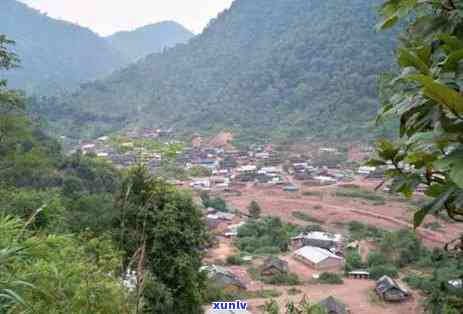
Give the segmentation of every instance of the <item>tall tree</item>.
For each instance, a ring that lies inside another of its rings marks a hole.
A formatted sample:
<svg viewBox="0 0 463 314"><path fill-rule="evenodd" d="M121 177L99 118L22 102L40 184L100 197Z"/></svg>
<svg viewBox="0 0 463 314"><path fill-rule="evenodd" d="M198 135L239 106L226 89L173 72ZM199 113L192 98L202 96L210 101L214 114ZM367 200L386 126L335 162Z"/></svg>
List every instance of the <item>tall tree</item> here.
<svg viewBox="0 0 463 314"><path fill-rule="evenodd" d="M201 305L202 301L201 295L205 279L199 270L201 263L201 249L207 241L207 232L199 210L193 202L191 195L179 191L159 178L150 177L145 168L139 167L132 171L124 182L120 200L121 215L119 221L121 231L119 239L123 249L128 253L126 259L126 268L135 268L138 276L138 293L140 297L144 296L146 303L144 313L166 313L163 305L171 304L171 298L175 299L175 312L181 314L202 313ZM144 279L151 276L151 285L144 285Z"/></svg>

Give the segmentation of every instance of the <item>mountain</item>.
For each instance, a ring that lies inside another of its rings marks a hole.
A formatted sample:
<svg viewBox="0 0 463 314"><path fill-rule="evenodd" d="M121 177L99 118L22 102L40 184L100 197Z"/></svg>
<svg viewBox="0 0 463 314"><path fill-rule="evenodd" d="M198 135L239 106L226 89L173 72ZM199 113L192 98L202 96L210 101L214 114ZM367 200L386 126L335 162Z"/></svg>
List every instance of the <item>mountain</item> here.
<svg viewBox="0 0 463 314"><path fill-rule="evenodd" d="M0 0L0 32L15 40L16 44L14 49L21 59L21 67L13 71L6 76L9 81L10 86L41 94L69 87L76 87L79 82L85 80L91 80L106 75L126 63L125 58L111 47L105 40L88 29L64 21L53 19L22 3L14 0Z"/></svg>
<svg viewBox="0 0 463 314"><path fill-rule="evenodd" d="M118 32L106 38L109 43L120 52L129 60L134 61L153 53L161 52L166 48L172 47L179 43L185 43L195 35L177 22L167 21L144 26L131 31L126 31Z"/></svg>
<svg viewBox="0 0 463 314"><path fill-rule="evenodd" d="M313 136L336 139L368 138L372 133L367 125L378 110L377 75L392 68L395 43L391 33L377 33L374 29L377 19L376 12L381 0L332 0L328 1L306 0L235 0L231 7L212 20L203 33L193 38L187 43L144 58L137 63L114 73L106 79L86 84L66 99L54 100L39 104L39 112L51 115L55 126L65 121L65 130L78 136L96 135L128 125L153 125L171 127L184 130L198 130L211 133L223 129L233 131L240 138L250 140L303 138Z"/></svg>

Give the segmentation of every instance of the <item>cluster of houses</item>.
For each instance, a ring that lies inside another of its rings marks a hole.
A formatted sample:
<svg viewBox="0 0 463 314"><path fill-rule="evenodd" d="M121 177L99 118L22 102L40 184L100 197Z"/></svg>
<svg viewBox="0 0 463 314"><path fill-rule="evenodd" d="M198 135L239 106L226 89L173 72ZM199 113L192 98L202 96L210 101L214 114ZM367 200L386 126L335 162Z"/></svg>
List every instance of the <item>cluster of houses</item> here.
<svg viewBox="0 0 463 314"><path fill-rule="evenodd" d="M117 140L124 139L123 141L117 141L117 145L109 136L104 136L100 137L95 140L85 140L80 142L77 148L71 151L70 153L80 150L84 154L94 154L99 157L110 161L118 168L126 168L141 162L147 165L148 169L154 173L155 169L161 164L161 154L144 147L139 147L134 143L138 140L158 141L162 140L165 141L169 139L172 133L171 129L166 130L164 129L142 128L140 129L132 129L121 135Z"/></svg>
<svg viewBox="0 0 463 314"><path fill-rule="evenodd" d="M211 176L207 177L193 178L190 186L196 189L205 190L222 190L227 189L236 184L254 183L269 184L284 184L283 169L281 166L282 161L278 153L271 151L271 146L258 146L247 151L239 150L226 150L222 148L193 147L185 149L177 158L177 162L186 169L190 169L197 166L210 170Z"/></svg>

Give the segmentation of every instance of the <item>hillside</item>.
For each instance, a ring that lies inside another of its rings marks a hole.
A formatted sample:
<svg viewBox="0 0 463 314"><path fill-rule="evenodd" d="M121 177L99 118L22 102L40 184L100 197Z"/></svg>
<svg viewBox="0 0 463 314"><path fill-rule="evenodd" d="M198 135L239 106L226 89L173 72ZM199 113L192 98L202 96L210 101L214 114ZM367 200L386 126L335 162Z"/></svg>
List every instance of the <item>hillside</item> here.
<svg viewBox="0 0 463 314"><path fill-rule="evenodd" d="M195 35L177 22L166 21L141 27L131 31L124 31L116 33L106 38L109 43L116 49L122 53L129 61L134 61L153 53L161 52L166 48L172 47L179 43L185 43Z"/></svg>
<svg viewBox="0 0 463 314"><path fill-rule="evenodd" d="M117 52L103 39L88 29L64 21L53 19L24 4L14 0L1 0L0 5L0 32L16 41L15 52L21 57L21 68L12 71L7 77L12 87L24 89L29 92L34 92L42 94L70 87L75 87L77 83L83 80L91 80L108 74L126 62L125 58Z"/></svg>
<svg viewBox="0 0 463 314"><path fill-rule="evenodd" d="M80 136L89 135L129 124L156 125L212 132L228 128L242 138L246 137L250 140L268 138L281 139L317 136L340 139L364 138L372 135L368 128L368 122L377 112L377 74L391 69L395 44L393 34L375 33L376 13L380 0L332 0L328 1L302 0L236 0L231 8L212 20L204 32L183 45L179 45L162 53L151 55L136 64L114 73L108 79L86 84L72 96L72 100L59 100L39 105L42 113L52 113L55 125L59 125L62 117L54 109L58 107L63 112L76 111L72 122L66 117L66 130ZM68 128L73 121L74 128Z"/></svg>

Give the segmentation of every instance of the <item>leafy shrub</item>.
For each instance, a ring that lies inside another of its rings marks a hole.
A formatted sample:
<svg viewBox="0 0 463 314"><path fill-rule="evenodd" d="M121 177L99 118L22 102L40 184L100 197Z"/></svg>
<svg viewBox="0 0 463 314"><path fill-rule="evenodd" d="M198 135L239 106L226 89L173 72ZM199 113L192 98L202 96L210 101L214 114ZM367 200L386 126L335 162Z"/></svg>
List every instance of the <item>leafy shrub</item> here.
<svg viewBox="0 0 463 314"><path fill-rule="evenodd" d="M245 261L238 255L234 255L232 256L228 256L226 259L226 263L229 265L241 265L245 264Z"/></svg>
<svg viewBox="0 0 463 314"><path fill-rule="evenodd" d="M357 250L352 250L354 251L349 251L345 256L345 269L347 272L350 271L361 268L363 268L362 258L361 257Z"/></svg>
<svg viewBox="0 0 463 314"><path fill-rule="evenodd" d="M287 251L289 248L290 240L290 236L298 234L300 230L297 226L284 223L278 218L272 217L266 217L259 220L250 220L238 230L238 238L236 243L240 251L257 254L276 254Z"/></svg>
<svg viewBox="0 0 463 314"><path fill-rule="evenodd" d="M313 217L306 213L299 211L294 211L293 213L292 211L292 216L300 220L308 222L322 223L323 222Z"/></svg>
<svg viewBox="0 0 463 314"><path fill-rule="evenodd" d="M343 280L341 276L339 274L333 273L325 272L319 275L318 282L324 284L343 284Z"/></svg>
<svg viewBox="0 0 463 314"><path fill-rule="evenodd" d="M398 276L398 271L397 267L391 264L382 264L384 265L380 265L374 266L369 268L370 276L372 279L376 280L380 278L385 275L386 275L392 278L397 278Z"/></svg>
<svg viewBox="0 0 463 314"><path fill-rule="evenodd" d="M355 188L341 188L343 189L338 189L335 194L338 197L345 197L363 199L368 201L377 202L385 202L385 198L383 196L379 195L373 191L363 189Z"/></svg>
<svg viewBox="0 0 463 314"><path fill-rule="evenodd" d="M385 264L387 263L387 259L385 255L379 252L370 252L368 255L367 259L367 263L369 267L371 267Z"/></svg>
<svg viewBox="0 0 463 314"><path fill-rule="evenodd" d="M284 274L279 274L262 278L263 282L273 285L290 285L288 286L295 285L300 285L301 283L300 279L299 278L296 274L292 273L282 273Z"/></svg>

